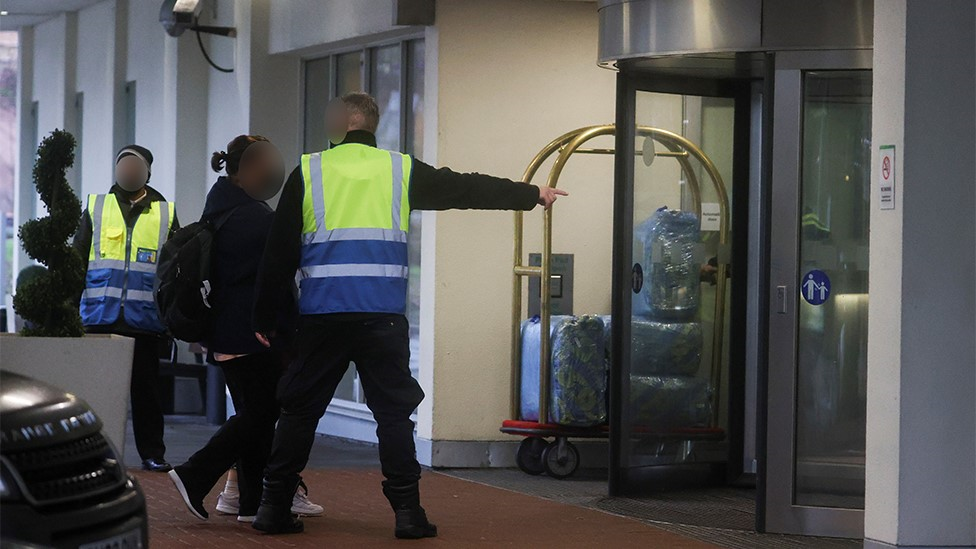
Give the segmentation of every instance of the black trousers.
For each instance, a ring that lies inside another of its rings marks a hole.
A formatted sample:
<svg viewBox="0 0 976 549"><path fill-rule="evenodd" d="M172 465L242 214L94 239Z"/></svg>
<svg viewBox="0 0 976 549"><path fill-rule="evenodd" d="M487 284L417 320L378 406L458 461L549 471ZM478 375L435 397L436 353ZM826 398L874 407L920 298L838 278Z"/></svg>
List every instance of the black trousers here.
<svg viewBox="0 0 976 549"><path fill-rule="evenodd" d="M176 469L178 473L191 492L207 494L234 463L238 464L238 482L240 494L240 516L255 515L261 498L263 473L267 463L279 410L275 394L275 389L280 376L280 364L271 352L263 352L234 359L220 363L235 407L235 415L231 416L211 438L205 446L191 456L187 462Z"/></svg>
<svg viewBox="0 0 976 549"><path fill-rule="evenodd" d="M150 459L163 460L166 449L163 441L164 427L164 419L159 393L159 367L161 338L150 334L133 336L135 341L130 388L131 407L134 436L138 453L143 460Z"/></svg>
<svg viewBox="0 0 976 549"><path fill-rule="evenodd" d="M352 319L329 315L300 317L296 355L280 382L277 394L282 408L266 473L265 502L285 506L300 479L299 474L306 466L312 446L318 421L323 415L350 363L355 363L369 407L376 421L382 472L390 485L405 485L416 483L421 471L417 461L413 436L414 425L409 416L424 398L424 393L409 371L409 332L407 319L401 315L360 315Z"/></svg>

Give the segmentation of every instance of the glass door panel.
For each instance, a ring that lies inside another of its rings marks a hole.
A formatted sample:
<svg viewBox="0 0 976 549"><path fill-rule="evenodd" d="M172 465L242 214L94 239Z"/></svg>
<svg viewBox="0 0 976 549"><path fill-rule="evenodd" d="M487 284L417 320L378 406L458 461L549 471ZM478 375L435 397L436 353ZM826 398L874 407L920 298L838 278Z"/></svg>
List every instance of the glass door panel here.
<svg viewBox="0 0 976 549"><path fill-rule="evenodd" d="M872 73L868 70L805 70L801 67L776 71L776 103L774 117L770 259L771 303L769 334L767 458L765 501L767 531L857 538L863 534L869 218Z"/></svg>
<svg viewBox="0 0 976 549"><path fill-rule="evenodd" d="M624 319L621 351L610 374L618 380L620 401L618 433L612 442L619 457L616 474L611 471L611 492L638 492L661 484L662 465L694 465L723 464L728 458L726 434L729 362L731 187L736 100L732 98L634 91L634 126L625 150L631 167L632 210L628 213L630 261L626 291L629 303ZM655 483L642 485L641 478ZM622 138L618 135L618 158Z"/></svg>
<svg viewBox="0 0 976 549"><path fill-rule="evenodd" d="M871 74L864 71L821 71L804 73L799 265L801 276L798 295L796 453L794 504L863 509L864 485L868 279L869 200L870 194Z"/></svg>

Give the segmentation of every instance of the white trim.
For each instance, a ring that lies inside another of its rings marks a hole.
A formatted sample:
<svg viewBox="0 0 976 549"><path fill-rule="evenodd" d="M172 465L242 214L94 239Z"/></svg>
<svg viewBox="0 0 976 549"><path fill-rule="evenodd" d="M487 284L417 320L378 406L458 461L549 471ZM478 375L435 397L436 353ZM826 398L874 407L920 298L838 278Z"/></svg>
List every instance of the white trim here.
<svg viewBox="0 0 976 549"><path fill-rule="evenodd" d="M378 443L375 433L376 425L371 412L365 404L336 398L331 401L324 416L319 421L316 428L316 433L359 441L373 443ZM416 423L416 416L412 415L410 419Z"/></svg>

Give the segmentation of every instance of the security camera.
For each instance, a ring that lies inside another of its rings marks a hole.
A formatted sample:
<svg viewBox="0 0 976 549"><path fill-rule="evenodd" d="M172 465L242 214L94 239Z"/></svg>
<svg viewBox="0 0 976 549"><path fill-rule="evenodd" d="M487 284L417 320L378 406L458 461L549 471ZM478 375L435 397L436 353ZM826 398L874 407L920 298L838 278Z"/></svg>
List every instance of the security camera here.
<svg viewBox="0 0 976 549"><path fill-rule="evenodd" d="M202 10L201 0L163 0L160 12L159 20L167 34L173 37L179 37L187 30L232 37L236 36L236 29L232 27L215 27L198 25L199 16Z"/></svg>

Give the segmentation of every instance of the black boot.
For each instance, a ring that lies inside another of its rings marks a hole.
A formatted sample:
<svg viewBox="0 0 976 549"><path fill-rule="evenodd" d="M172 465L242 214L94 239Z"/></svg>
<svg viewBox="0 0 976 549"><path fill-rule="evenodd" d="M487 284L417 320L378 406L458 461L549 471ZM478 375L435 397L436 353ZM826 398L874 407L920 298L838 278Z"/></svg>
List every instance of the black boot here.
<svg viewBox="0 0 976 549"><path fill-rule="evenodd" d="M425 510L421 507L419 499L419 484L415 481L408 484L398 485L391 485L389 480L383 482L383 491L395 513L395 537L401 539L418 539L438 536L436 526L428 521Z"/></svg>
<svg viewBox="0 0 976 549"><path fill-rule="evenodd" d="M272 481L265 479L261 502L256 514L252 527L257 530L269 534L286 534L299 533L304 530L303 522L291 513L292 498L297 487L297 482L290 482Z"/></svg>

